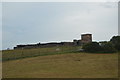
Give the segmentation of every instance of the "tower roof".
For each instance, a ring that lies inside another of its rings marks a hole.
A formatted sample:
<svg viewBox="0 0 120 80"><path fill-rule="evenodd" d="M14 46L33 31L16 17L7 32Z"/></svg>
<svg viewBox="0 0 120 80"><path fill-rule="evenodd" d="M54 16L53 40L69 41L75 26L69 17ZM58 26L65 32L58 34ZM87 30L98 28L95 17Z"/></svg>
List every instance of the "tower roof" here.
<svg viewBox="0 0 120 80"><path fill-rule="evenodd" d="M91 34L81 34L82 36L87 35L93 35Z"/></svg>

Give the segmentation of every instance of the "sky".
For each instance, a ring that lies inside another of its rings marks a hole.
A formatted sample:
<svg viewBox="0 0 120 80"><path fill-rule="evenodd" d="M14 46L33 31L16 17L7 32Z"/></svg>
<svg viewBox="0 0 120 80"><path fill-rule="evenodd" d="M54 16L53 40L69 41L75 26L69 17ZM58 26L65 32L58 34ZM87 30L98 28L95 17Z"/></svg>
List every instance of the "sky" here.
<svg viewBox="0 0 120 80"><path fill-rule="evenodd" d="M0 50L2 50L2 3L0 1Z"/></svg>
<svg viewBox="0 0 120 80"><path fill-rule="evenodd" d="M71 41L74 39L81 39L81 34L86 33L91 33L93 36L93 41L109 41L112 36L118 35L118 3L116 2L3 2L2 5L2 33L1 32L2 36L2 49L6 49L8 48L12 49L14 47L19 44L40 43L52 42Z"/></svg>

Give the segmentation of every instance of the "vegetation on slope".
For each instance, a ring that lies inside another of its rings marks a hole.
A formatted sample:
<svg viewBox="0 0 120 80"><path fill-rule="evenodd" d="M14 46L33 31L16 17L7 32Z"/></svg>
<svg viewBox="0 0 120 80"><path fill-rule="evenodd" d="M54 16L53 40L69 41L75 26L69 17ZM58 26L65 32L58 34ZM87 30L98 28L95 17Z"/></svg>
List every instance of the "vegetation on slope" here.
<svg viewBox="0 0 120 80"><path fill-rule="evenodd" d="M80 53L74 54L76 53L72 53L68 54L64 54L54 55L42 56L27 58L15 60L7 61L3 62L2 67L3 65L3 70L2 77L5 78L117 78L118 74L118 54L103 54L97 53L99 54Z"/></svg>
<svg viewBox="0 0 120 80"><path fill-rule="evenodd" d="M91 42L84 45L83 44L83 48L86 52L97 53L101 52L104 53L114 53L118 51L120 51L120 36L113 36L110 40L110 41L96 42Z"/></svg>
<svg viewBox="0 0 120 80"><path fill-rule="evenodd" d="M83 48L85 52L96 53L113 53L117 52L117 51L113 45L112 43L108 42L101 42L100 44L97 42L90 42L92 43L85 44L83 47Z"/></svg>
<svg viewBox="0 0 120 80"><path fill-rule="evenodd" d="M46 55L61 54L67 53L74 52L80 48L80 46L63 46L59 47L54 47L44 48L40 48L26 49L22 49L10 50L6 50L2 51L2 60L4 61L17 59L29 57L42 56Z"/></svg>

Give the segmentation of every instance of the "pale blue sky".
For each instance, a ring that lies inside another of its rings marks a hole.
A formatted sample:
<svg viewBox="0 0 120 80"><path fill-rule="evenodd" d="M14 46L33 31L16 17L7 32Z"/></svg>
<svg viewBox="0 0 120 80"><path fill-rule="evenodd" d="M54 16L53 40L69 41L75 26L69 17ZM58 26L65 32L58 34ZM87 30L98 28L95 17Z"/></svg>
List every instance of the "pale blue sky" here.
<svg viewBox="0 0 120 80"><path fill-rule="evenodd" d="M107 3L97 2L99 3L91 2L44 2L6 2L2 3L2 34L3 40L2 49L11 48L12 48L18 44L38 43L39 42L54 42L67 41L71 41L74 39L81 39L80 37L82 33L89 33L93 34L93 40L97 41L101 41L108 40L113 36L118 34L118 7L117 2L115 3L111 2Z"/></svg>

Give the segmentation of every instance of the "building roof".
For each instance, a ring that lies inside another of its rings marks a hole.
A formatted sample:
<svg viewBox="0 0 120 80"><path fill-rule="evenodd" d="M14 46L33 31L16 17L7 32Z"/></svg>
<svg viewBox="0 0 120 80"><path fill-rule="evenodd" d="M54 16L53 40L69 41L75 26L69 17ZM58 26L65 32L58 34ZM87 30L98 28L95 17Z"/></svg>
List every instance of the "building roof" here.
<svg viewBox="0 0 120 80"><path fill-rule="evenodd" d="M81 34L82 36L87 35L93 35L91 34Z"/></svg>

